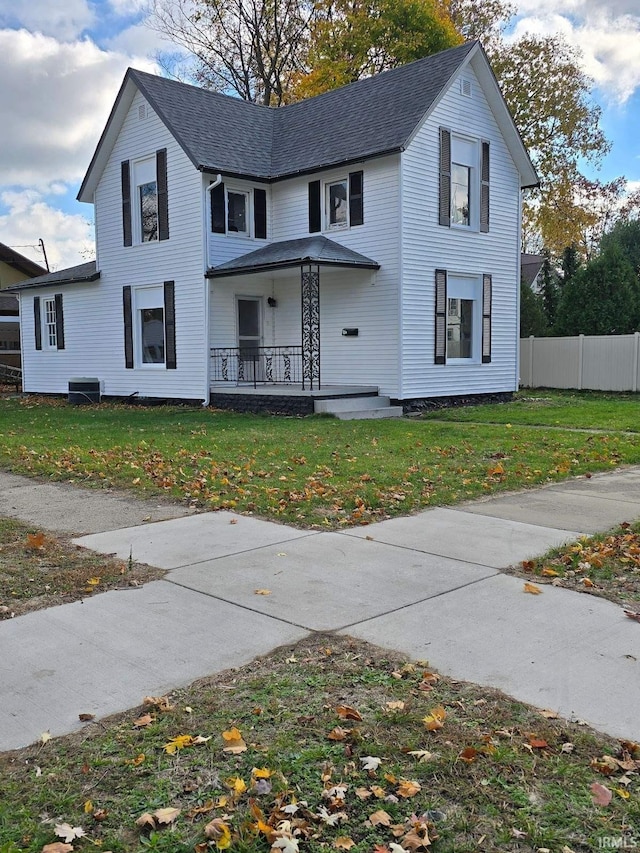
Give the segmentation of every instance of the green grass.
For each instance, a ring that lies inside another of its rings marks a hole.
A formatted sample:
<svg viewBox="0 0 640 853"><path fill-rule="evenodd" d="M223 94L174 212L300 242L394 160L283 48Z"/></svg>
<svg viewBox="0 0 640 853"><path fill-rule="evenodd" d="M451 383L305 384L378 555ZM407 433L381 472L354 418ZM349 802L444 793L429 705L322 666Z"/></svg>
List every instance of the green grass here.
<svg viewBox="0 0 640 853"><path fill-rule="evenodd" d="M204 826L217 817L228 829L232 851L267 853L278 832L295 834L301 853L350 848L355 853L390 852L392 843L420 851L406 836L413 828L418 837L428 833L435 853L470 853L474 851L534 851L545 847L561 853L565 846L578 853L599 849L605 839L637 838L640 815L640 776L613 761L610 775L604 775L603 755L617 758L627 766L640 768L639 746L598 736L586 727L550 718L497 692L436 677L421 665L405 664L401 658L347 638L318 636L170 695L171 711L148 705L99 723L90 723L78 733L0 756L0 851L37 853L55 840L55 824L65 823L84 829L87 836L74 842L74 849L137 853L147 850L187 853L208 851ZM144 830L135 825L141 815L167 807L181 810L169 826ZM240 731L247 750L235 754L226 752L222 733L234 726ZM181 734L210 739L168 754L163 746ZM591 787L596 782L613 794L608 806L594 804ZM423 720L438 707L442 728L429 731ZM369 817L383 809L391 825L372 825ZM362 760L369 756L383 759L377 769L365 771ZM361 720L340 717L338 706L354 708ZM146 712L152 716L148 725L136 728L133 722ZM339 726L344 730L336 741L327 737ZM256 767L268 778L258 785ZM284 809L296 803L293 815Z"/></svg>
<svg viewBox="0 0 640 853"><path fill-rule="evenodd" d="M640 522L625 523L615 529L591 536L585 536L570 544L559 548L552 549L543 556L530 560L526 560L507 571L526 578L532 578L566 588L599 596L628 607L632 612L636 612L640 603Z"/></svg>
<svg viewBox="0 0 640 853"><path fill-rule="evenodd" d="M0 516L0 620L11 618L35 610L82 599L107 590L136 586L163 576L164 572L153 567L116 559L74 546L68 539L43 532L34 526Z"/></svg>
<svg viewBox="0 0 640 853"><path fill-rule="evenodd" d="M424 414L424 419L464 423L485 423L529 425L572 428L638 432L640 428L640 395L634 394L579 391L560 391L549 389L537 389L530 391L523 391L517 394L514 401L510 403L433 410Z"/></svg>
<svg viewBox="0 0 640 853"><path fill-rule="evenodd" d="M0 464L11 470L84 484L134 489L140 495L163 495L209 509L233 509L308 527L337 527L364 523L433 506L450 504L507 489L515 489L640 462L639 437L611 429L597 434L555 429L544 430L517 423L518 403L505 405L505 424L479 423L493 406L439 413L439 417L471 417L475 422L448 422L419 419L344 422L326 417L293 418L236 414L181 407L147 408L106 404L93 407L70 407L61 400L0 399ZM595 418L590 409L582 424L589 427ZM572 405L574 422L580 408Z"/></svg>

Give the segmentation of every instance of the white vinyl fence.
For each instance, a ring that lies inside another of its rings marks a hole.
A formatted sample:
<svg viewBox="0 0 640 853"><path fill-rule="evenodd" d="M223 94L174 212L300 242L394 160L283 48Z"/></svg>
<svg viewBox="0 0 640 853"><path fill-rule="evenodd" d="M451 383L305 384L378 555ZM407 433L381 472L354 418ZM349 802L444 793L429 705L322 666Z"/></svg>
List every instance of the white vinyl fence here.
<svg viewBox="0 0 640 853"><path fill-rule="evenodd" d="M640 351L640 332L626 335L558 337L532 337L520 339L520 387L539 387L638 392L640 377L639 365Z"/></svg>

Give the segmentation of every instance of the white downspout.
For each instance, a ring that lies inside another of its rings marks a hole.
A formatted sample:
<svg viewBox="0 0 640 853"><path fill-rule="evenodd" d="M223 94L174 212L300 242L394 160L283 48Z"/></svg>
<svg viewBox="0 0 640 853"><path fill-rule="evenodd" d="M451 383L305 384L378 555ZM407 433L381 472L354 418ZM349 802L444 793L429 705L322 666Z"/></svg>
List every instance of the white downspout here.
<svg viewBox="0 0 640 853"><path fill-rule="evenodd" d="M205 360L206 368L205 372L206 384L203 407L208 407L210 402L210 378L211 374L210 357L210 281L205 276L205 291L204 295L205 315ZM203 212L203 222L205 238L204 245L204 264L205 270L208 266L208 254L207 207L205 202L205 208ZM222 174L218 173L214 181L206 188L209 193L222 183Z"/></svg>

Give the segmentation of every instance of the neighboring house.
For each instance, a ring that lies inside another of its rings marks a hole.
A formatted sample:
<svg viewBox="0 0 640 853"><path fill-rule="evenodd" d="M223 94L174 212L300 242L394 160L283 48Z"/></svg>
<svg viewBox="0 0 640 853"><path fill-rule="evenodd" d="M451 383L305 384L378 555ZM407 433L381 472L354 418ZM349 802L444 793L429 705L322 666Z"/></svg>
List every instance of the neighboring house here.
<svg viewBox="0 0 640 853"><path fill-rule="evenodd" d="M545 256L538 254L522 253L521 258L521 279L535 291L537 288L537 278L544 264Z"/></svg>
<svg viewBox="0 0 640 853"><path fill-rule="evenodd" d="M20 331L18 298L13 295L0 292L0 364L4 364L14 367L20 367ZM0 243L0 290L23 281L46 273L45 269L4 244Z"/></svg>
<svg viewBox="0 0 640 853"><path fill-rule="evenodd" d="M20 285L26 391L65 393L70 377L98 377L105 395L197 400L231 406L233 393L272 395L312 389L315 396L370 392L372 387L398 401L448 396L510 392L518 388L518 329L520 261L521 190L538 180L480 44L472 42L302 102L273 109L129 69L77 198L95 205L97 260Z"/></svg>

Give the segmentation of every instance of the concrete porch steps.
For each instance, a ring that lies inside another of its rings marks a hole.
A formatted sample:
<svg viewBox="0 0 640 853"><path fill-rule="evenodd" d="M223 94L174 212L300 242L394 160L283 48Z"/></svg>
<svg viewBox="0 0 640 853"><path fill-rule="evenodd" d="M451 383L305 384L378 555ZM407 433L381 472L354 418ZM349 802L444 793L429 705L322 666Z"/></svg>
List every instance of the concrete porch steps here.
<svg viewBox="0 0 640 853"><path fill-rule="evenodd" d="M389 396L372 395L368 396L344 397L333 399L314 400L314 413L322 413L331 414L340 420L389 418L402 416L403 411L401 406L391 406Z"/></svg>

